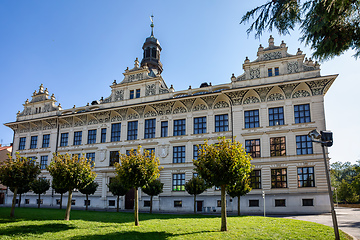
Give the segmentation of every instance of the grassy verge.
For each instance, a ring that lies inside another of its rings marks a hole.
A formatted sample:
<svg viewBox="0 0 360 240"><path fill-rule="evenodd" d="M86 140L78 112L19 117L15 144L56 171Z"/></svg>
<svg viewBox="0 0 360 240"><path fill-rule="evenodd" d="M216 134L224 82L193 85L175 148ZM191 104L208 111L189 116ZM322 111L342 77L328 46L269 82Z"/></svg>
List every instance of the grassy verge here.
<svg viewBox="0 0 360 240"><path fill-rule="evenodd" d="M135 228L132 213L101 212L71 210L71 221L66 221L62 220L66 210L48 209L16 208L15 212L16 218L12 219L8 217L10 213L10 208L0 208L0 239L72 239L76 240L81 239L124 239L128 240L135 239L143 240L180 239L284 239L334 239L333 228L319 224L296 220L288 219L258 217L254 216L228 217L228 232L220 232L220 217L215 216L193 215L140 214L140 226ZM341 231L341 239L348 239L345 234Z"/></svg>

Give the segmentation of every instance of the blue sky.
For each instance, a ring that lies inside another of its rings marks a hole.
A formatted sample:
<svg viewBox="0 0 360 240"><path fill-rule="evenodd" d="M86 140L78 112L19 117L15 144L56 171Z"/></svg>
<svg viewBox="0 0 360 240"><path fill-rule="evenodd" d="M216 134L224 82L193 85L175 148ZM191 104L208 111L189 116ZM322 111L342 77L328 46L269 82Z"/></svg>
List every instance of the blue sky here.
<svg viewBox="0 0 360 240"><path fill-rule="evenodd" d="M87 105L87 103L110 95L110 86L114 79L121 81L126 67L132 67L137 56L140 60L142 56L142 45L146 37L150 35L150 15L154 14L154 33L160 42L163 49L160 57L164 67L162 75L168 85L173 84L176 90L187 89L189 85L199 87L202 82L211 82L215 84L229 82L232 72L237 76L243 73L242 64L246 56L255 61L259 43L266 47L270 33L274 36L276 46L284 39L289 49L289 53L295 54L299 46L309 58L311 50L299 41L299 31L295 31L286 36L280 36L275 32L264 34L260 40L246 34L247 25L239 25L242 14L265 1L155 1L91 1L67 1L19 1L1 0L0 5L0 78L1 82L0 129L0 141L4 144L12 143L13 131L1 124L15 121L17 111L23 111L23 104L42 83L57 99L64 108ZM327 129L334 132L334 146L329 149L332 161L350 161L354 163L360 158L360 129L359 125L360 113L358 96L360 85L360 62L352 57L355 52L349 51L340 57L321 63L321 75L340 74L325 97L325 106Z"/></svg>

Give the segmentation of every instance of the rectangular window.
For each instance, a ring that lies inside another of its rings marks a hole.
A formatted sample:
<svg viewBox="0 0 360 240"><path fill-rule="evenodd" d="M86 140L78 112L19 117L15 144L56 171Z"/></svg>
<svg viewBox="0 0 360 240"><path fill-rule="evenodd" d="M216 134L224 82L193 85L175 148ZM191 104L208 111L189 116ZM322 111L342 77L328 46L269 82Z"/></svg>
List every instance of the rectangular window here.
<svg viewBox="0 0 360 240"><path fill-rule="evenodd" d="M68 133L61 133L60 144L61 148L63 146L68 146Z"/></svg>
<svg viewBox="0 0 360 240"><path fill-rule="evenodd" d="M136 89L136 98L140 98L140 89Z"/></svg>
<svg viewBox="0 0 360 240"><path fill-rule="evenodd" d="M199 134L206 133L206 117L196 117L198 118L194 118L194 134Z"/></svg>
<svg viewBox="0 0 360 240"><path fill-rule="evenodd" d="M297 169L298 173L298 187L315 187L314 180L314 167L300 167Z"/></svg>
<svg viewBox="0 0 360 240"><path fill-rule="evenodd" d="M285 125L284 124L284 116L283 107L277 107L275 108L269 108L269 126Z"/></svg>
<svg viewBox="0 0 360 240"><path fill-rule="evenodd" d="M86 153L86 158L90 160L91 160L92 163L96 162L95 161L95 152L90 152L92 153Z"/></svg>
<svg viewBox="0 0 360 240"><path fill-rule="evenodd" d="M302 199L302 206L314 206L313 201L313 199Z"/></svg>
<svg viewBox="0 0 360 240"><path fill-rule="evenodd" d="M40 161L40 169L46 169L48 158L48 156L41 156Z"/></svg>
<svg viewBox="0 0 360 240"><path fill-rule="evenodd" d="M113 206L115 206L115 200L109 200L108 203L108 205L112 207Z"/></svg>
<svg viewBox="0 0 360 240"><path fill-rule="evenodd" d="M252 189L261 189L261 170L254 170L250 173L250 177L251 185Z"/></svg>
<svg viewBox="0 0 360 240"><path fill-rule="evenodd" d="M162 121L161 124L161 137L167 137L168 135L168 121Z"/></svg>
<svg viewBox="0 0 360 240"><path fill-rule="evenodd" d="M255 110L244 111L245 121L245 128L255 128L259 127L259 109Z"/></svg>
<svg viewBox="0 0 360 240"><path fill-rule="evenodd" d="M275 72L275 76L278 76L279 74L279 67L276 67L274 68Z"/></svg>
<svg viewBox="0 0 360 240"><path fill-rule="evenodd" d="M268 77L274 76L273 75L273 73L272 68L268 68Z"/></svg>
<svg viewBox="0 0 360 240"><path fill-rule="evenodd" d="M270 138L270 151L271 157L280 156L285 156L286 154L286 148L285 137L276 137L274 138Z"/></svg>
<svg viewBox="0 0 360 240"><path fill-rule="evenodd" d="M198 145L193 145L193 159L197 160L198 159L199 151L198 153L199 149ZM201 144L200 147L201 149Z"/></svg>
<svg viewBox="0 0 360 240"><path fill-rule="evenodd" d="M271 182L272 188L287 188L287 169L285 168L281 168L283 169L271 169Z"/></svg>
<svg viewBox="0 0 360 240"><path fill-rule="evenodd" d="M178 120L174 120L174 127L173 136L176 136L185 135L186 126L185 123L185 119L180 119Z"/></svg>
<svg viewBox="0 0 360 240"><path fill-rule="evenodd" d="M221 200L217 200L217 207L221 207Z"/></svg>
<svg viewBox="0 0 360 240"><path fill-rule="evenodd" d="M84 200L84 206L87 206L85 205L90 206L90 200Z"/></svg>
<svg viewBox="0 0 360 240"><path fill-rule="evenodd" d="M26 137L21 137L19 141L19 150L24 150L25 148L26 141Z"/></svg>
<svg viewBox="0 0 360 240"><path fill-rule="evenodd" d="M299 135L301 136L296 136L296 137L297 155L313 154L312 142L310 137L307 135Z"/></svg>
<svg viewBox="0 0 360 240"><path fill-rule="evenodd" d="M59 205L60 205L60 201L61 203L60 199L56 199L56 204Z"/></svg>
<svg viewBox="0 0 360 240"><path fill-rule="evenodd" d="M37 148L37 144L38 136L31 136L30 149L32 149Z"/></svg>
<svg viewBox="0 0 360 240"><path fill-rule="evenodd" d="M249 200L249 207L259 207L259 200Z"/></svg>
<svg viewBox="0 0 360 240"><path fill-rule="evenodd" d="M310 113L310 105L308 104L305 104L301 105L295 105L294 107L294 111L295 123L304 123L311 122Z"/></svg>
<svg viewBox="0 0 360 240"><path fill-rule="evenodd" d="M182 207L182 201L174 201L174 207Z"/></svg>
<svg viewBox="0 0 360 240"><path fill-rule="evenodd" d="M221 115L215 115L215 132L219 132L228 131L228 114L225 114Z"/></svg>
<svg viewBox="0 0 360 240"><path fill-rule="evenodd" d="M138 121L131 121L133 122L128 122L128 129L127 136L127 140L133 140L137 139L138 125Z"/></svg>
<svg viewBox="0 0 360 240"><path fill-rule="evenodd" d="M150 154L153 153L155 154L155 148L145 148L144 150L150 151L149 152Z"/></svg>
<svg viewBox="0 0 360 240"><path fill-rule="evenodd" d="M134 90L130 90L130 99L134 99Z"/></svg>
<svg viewBox="0 0 360 240"><path fill-rule="evenodd" d="M88 137L87 144L92 144L96 143L96 136L97 130L95 129L93 130L88 130Z"/></svg>
<svg viewBox="0 0 360 240"><path fill-rule="evenodd" d="M29 199L25 199L25 204L29 204L30 202L30 200Z"/></svg>
<svg viewBox="0 0 360 240"><path fill-rule="evenodd" d="M275 207L285 207L286 205L286 200L284 199L275 199Z"/></svg>
<svg viewBox="0 0 360 240"><path fill-rule="evenodd" d="M111 131L111 142L113 142L120 141L121 125L121 123L114 123L116 124L112 124Z"/></svg>
<svg viewBox="0 0 360 240"><path fill-rule="evenodd" d="M145 123L144 138L146 139L151 138L155 138L156 123L156 119L147 119L146 118Z"/></svg>
<svg viewBox="0 0 360 240"><path fill-rule="evenodd" d="M175 191L185 191L185 173L180 173L182 174L173 174L173 182L172 187L173 185L172 190Z"/></svg>
<svg viewBox="0 0 360 240"><path fill-rule="evenodd" d="M81 145L82 139L82 131L77 131L79 132L74 132L74 138L73 145Z"/></svg>
<svg viewBox="0 0 360 240"><path fill-rule="evenodd" d="M110 151L110 157L109 166L114 166L114 163L117 162L119 163L119 151Z"/></svg>
<svg viewBox="0 0 360 240"><path fill-rule="evenodd" d="M27 157L31 163L35 163L37 158L34 156L31 156Z"/></svg>
<svg viewBox="0 0 360 240"><path fill-rule="evenodd" d="M42 148L46 148L49 147L50 139L50 134L45 134L47 135L43 135Z"/></svg>
<svg viewBox="0 0 360 240"><path fill-rule="evenodd" d="M106 133L107 129L106 128L102 128L101 131L101 143L105 143L106 141Z"/></svg>
<svg viewBox="0 0 360 240"><path fill-rule="evenodd" d="M185 163L185 146L174 146L173 149L173 163Z"/></svg>
<svg viewBox="0 0 360 240"><path fill-rule="evenodd" d="M43 204L43 199L36 199L36 202L38 205L40 200L40 204Z"/></svg>
<svg viewBox="0 0 360 240"><path fill-rule="evenodd" d="M245 140L245 144L246 152L250 154L252 158L257 158L261 157L260 144L260 139L255 139L251 140Z"/></svg>
<svg viewBox="0 0 360 240"><path fill-rule="evenodd" d="M71 205L75 205L76 204L76 200L74 199L71 200Z"/></svg>
<svg viewBox="0 0 360 240"><path fill-rule="evenodd" d="M146 200L144 200L144 207L150 207L150 201Z"/></svg>

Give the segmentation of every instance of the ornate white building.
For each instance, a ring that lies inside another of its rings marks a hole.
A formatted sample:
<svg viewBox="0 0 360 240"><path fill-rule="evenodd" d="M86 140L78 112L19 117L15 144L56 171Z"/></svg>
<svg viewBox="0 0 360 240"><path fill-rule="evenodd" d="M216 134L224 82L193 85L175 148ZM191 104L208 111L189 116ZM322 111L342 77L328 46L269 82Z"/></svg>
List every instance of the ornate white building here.
<svg viewBox="0 0 360 240"><path fill-rule="evenodd" d="M111 95L107 98L95 101L85 106L63 109L42 85L39 90L33 93L31 101L26 100L23 111L18 113L16 121L4 124L14 130L14 150L27 157L35 157L42 168L42 176L51 179L45 167L50 163L53 152L76 154L84 153L95 162L96 180L99 184L97 192L90 196L90 207L103 208L115 208L115 198L108 190L107 184L114 175L113 163L118 161L118 152L123 154L140 144L143 148L153 150L160 161L163 168L159 177L164 184L164 192L154 199L154 211L192 211L194 198L184 191L184 185L194 174L192 161L197 155L196 145L202 143L205 138L211 143L215 142L219 136L234 137L244 145L253 157L252 163L255 167L251 177L253 190L241 199L242 213L263 214L263 205L262 190L266 195L266 208L268 213L309 213L328 212L330 207L328 199L324 165L320 146L313 144L307 136L308 132L314 129L325 130L324 95L338 75L320 76L320 65L307 58L300 49L293 55L287 52L288 48L284 42L276 46L272 37L269 38L268 47L259 46L256 60L251 61L246 57L243 67L244 73L239 76L232 75L231 80L215 86L203 82L200 87L179 91L167 86L161 75L163 68L160 59L161 45L152 32L143 45L144 54L141 63L136 58L134 68L125 70L123 82L111 84ZM220 211L220 191L213 187L197 197L198 211ZM43 197L43 205L56 206L59 202L60 196L50 189ZM133 192L121 198L121 209L133 208ZM73 196L73 206L84 207L84 195L75 192ZM140 191L140 210L147 210L149 205L149 197ZM35 205L37 196L28 192L23 198L26 204ZM227 197L228 211L236 210L237 200ZM11 203L12 193L7 194L7 204Z"/></svg>

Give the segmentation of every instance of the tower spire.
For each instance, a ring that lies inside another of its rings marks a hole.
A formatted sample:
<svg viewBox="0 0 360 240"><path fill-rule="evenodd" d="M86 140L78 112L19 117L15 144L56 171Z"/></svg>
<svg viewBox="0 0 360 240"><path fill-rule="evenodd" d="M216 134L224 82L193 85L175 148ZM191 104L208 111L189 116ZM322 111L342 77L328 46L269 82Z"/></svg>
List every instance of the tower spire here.
<svg viewBox="0 0 360 240"><path fill-rule="evenodd" d="M151 15L150 17L151 23L150 25L151 29L151 36L153 37L154 36L153 31L154 26L153 21L153 17L155 16Z"/></svg>

